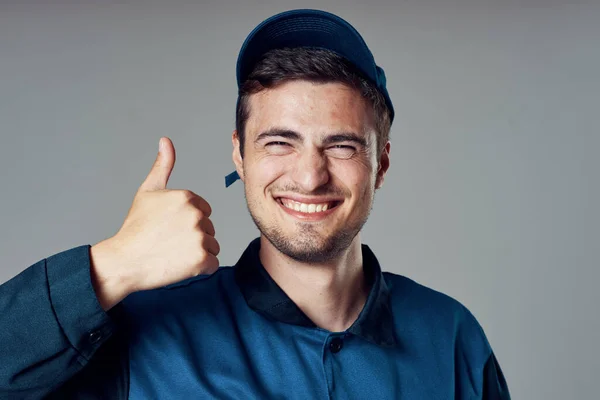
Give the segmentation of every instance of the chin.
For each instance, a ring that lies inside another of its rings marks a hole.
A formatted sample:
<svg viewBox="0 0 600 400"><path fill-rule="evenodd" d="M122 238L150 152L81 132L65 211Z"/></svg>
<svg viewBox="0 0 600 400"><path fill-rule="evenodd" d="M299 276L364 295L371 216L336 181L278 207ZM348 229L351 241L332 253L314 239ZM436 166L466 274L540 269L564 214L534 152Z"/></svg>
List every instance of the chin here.
<svg viewBox="0 0 600 400"><path fill-rule="evenodd" d="M350 245L358 232L348 231L341 231L329 237L323 237L316 232L312 226L304 226L299 228L293 235L285 234L280 228L270 228L262 227L257 224L261 232L277 250L296 261L307 263L321 263L333 260L345 251Z"/></svg>

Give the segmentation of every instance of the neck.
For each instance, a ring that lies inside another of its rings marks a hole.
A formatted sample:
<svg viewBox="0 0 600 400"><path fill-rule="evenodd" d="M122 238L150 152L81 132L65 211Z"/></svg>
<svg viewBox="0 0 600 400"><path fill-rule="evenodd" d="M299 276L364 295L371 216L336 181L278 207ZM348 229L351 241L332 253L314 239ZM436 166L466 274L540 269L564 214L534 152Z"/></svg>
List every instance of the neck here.
<svg viewBox="0 0 600 400"><path fill-rule="evenodd" d="M360 238L358 234L349 247L336 258L325 263L312 264L299 262L290 258L275 248L266 237L261 236L260 259L267 272L278 285L297 306L319 327L334 332L339 332L348 329L357 318L365 304L369 289L366 284L363 271L363 262Z"/></svg>

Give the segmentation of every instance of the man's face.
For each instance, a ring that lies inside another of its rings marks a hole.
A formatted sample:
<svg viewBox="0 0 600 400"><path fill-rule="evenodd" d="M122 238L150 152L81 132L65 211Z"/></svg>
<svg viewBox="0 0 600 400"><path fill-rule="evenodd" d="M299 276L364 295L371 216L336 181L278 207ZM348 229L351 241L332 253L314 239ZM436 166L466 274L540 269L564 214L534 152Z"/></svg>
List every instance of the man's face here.
<svg viewBox="0 0 600 400"><path fill-rule="evenodd" d="M296 260L306 262L322 262L332 259L351 244L367 219L373 202L374 192L382 183L384 175L389 165L389 142L377 159L377 143L374 121L370 107L357 91L339 83L320 84L296 80L252 95L250 99L250 115L247 122L243 161L239 152L239 143L235 131L233 137L234 150L233 158L240 176L244 182L248 209L259 230L278 250Z"/></svg>

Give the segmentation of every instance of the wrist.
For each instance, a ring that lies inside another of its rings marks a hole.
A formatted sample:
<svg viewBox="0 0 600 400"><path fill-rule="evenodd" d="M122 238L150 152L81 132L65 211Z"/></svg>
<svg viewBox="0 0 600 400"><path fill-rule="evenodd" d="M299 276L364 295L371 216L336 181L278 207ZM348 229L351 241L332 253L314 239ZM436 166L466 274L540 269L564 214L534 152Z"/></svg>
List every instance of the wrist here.
<svg viewBox="0 0 600 400"><path fill-rule="evenodd" d="M105 311L107 311L117 304L133 291L128 283L128 280L124 273L127 269L125 268L117 246L111 239L106 239L92 246L90 250L91 268L90 272L92 283L100 304Z"/></svg>

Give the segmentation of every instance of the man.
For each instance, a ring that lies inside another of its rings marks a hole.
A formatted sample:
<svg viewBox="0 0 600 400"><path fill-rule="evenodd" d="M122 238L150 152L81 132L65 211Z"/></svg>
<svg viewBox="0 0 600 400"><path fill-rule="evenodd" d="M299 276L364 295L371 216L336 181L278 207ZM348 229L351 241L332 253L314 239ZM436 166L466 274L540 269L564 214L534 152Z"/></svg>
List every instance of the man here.
<svg viewBox="0 0 600 400"><path fill-rule="evenodd" d="M297 10L276 15L258 25L243 45L237 63L238 95L236 127L232 137L235 172L226 179L229 186L238 176L243 181L249 211L261 233L246 249L234 267L219 267L219 249L208 203L192 191L166 189L175 161L175 150L169 138L161 138L157 161L137 192L126 219L116 235L93 246L78 246L36 263L0 288L0 359L0 393L3 398L91 398L344 399L509 399L509 393L502 372L480 325L466 308L451 298L398 275L383 272L374 254L359 238L371 208L375 190L382 186L389 163L389 130L394 117L383 70L377 67L367 46L353 27L335 15L316 10Z"/></svg>

